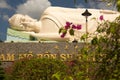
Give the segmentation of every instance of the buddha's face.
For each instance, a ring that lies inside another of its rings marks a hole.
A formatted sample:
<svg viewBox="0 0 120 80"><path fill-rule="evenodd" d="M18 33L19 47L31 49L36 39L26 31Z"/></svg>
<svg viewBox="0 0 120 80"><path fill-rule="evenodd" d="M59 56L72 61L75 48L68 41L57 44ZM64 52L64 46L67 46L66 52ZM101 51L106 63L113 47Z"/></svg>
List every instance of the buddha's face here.
<svg viewBox="0 0 120 80"><path fill-rule="evenodd" d="M34 22L37 20L30 18L32 17L30 17L26 15L16 14L14 15L9 19L9 23L11 28L19 31L32 31L32 27L27 26L25 23Z"/></svg>

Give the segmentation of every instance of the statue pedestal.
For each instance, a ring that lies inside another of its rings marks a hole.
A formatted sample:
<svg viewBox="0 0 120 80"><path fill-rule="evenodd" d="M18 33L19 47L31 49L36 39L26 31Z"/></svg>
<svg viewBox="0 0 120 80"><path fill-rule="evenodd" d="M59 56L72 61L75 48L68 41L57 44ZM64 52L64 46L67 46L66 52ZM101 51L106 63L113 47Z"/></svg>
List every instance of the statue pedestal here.
<svg viewBox="0 0 120 80"><path fill-rule="evenodd" d="M59 42L41 42L43 43L35 42L28 42L24 43L20 42L14 43L7 42L5 43L0 43L0 61L2 61L2 62L4 66L4 67L9 65L16 60L22 59L25 58L35 57L40 58L58 58L58 57L62 60L66 60L70 58L74 58L72 57L76 54L78 54L78 52L84 45L84 43L75 43ZM83 53L79 53L80 56Z"/></svg>
<svg viewBox="0 0 120 80"><path fill-rule="evenodd" d="M24 42L26 43L22 42L17 42L13 43L15 42L11 43L13 42L0 43L0 54L7 54L8 53L12 54L15 53L13 54L26 53L32 53L33 54L44 53L48 52L53 54L62 53L68 54L73 53L75 53L74 48L76 46L78 46L77 49L81 49L84 45L84 43L75 43L77 44L73 43L61 42L41 42L41 43L37 41L36 42L32 41L34 42Z"/></svg>

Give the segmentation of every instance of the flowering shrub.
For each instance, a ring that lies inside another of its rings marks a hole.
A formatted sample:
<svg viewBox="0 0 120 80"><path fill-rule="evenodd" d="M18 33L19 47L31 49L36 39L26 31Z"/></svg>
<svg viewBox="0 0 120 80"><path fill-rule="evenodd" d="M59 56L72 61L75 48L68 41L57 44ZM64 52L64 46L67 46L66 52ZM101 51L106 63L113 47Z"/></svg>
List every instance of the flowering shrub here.
<svg viewBox="0 0 120 80"><path fill-rule="evenodd" d="M59 29L59 33L61 34L61 38L64 38L68 31L70 35L73 36L74 36L74 32L75 30L79 30L83 27L82 26L78 24L79 25L76 25L70 22L66 22L66 25L63 27Z"/></svg>
<svg viewBox="0 0 120 80"><path fill-rule="evenodd" d="M96 62L100 62L99 66L97 67L96 72L94 72L95 79L100 80L119 80L120 78L120 67L119 69L120 65L120 52L119 54L120 48L120 33L119 35L120 31L120 16L116 18L113 22L109 22L108 20L104 20L104 16L102 14L99 19L100 19L101 22L100 22L96 31L98 32L99 36L98 35L94 36L91 42L92 45L91 46L95 49L92 49L92 51L94 54Z"/></svg>
<svg viewBox="0 0 120 80"><path fill-rule="evenodd" d="M63 38L65 37L68 32L71 36L75 36L74 35L75 30L79 30L82 29L82 25L78 24L76 25L70 22L66 22L65 26L60 28L59 31L60 37ZM89 36L89 33L87 33L85 34L82 36L81 35L81 40L86 41L86 39L90 37L90 38L92 37L90 36L91 34ZM99 18L99 19L101 22L97 24L99 24L100 27L102 25L101 21L102 22L106 20L104 20L104 16L102 14Z"/></svg>

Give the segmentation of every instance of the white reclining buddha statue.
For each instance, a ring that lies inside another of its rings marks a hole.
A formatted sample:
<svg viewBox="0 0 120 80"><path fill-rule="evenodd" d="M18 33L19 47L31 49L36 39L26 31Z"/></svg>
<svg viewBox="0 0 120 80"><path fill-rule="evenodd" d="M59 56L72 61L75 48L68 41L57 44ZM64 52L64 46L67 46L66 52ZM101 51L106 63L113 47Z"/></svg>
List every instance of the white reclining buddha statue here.
<svg viewBox="0 0 120 80"><path fill-rule="evenodd" d="M63 40L61 41L69 40L73 40L73 37L72 37L68 34L63 38L60 37L59 30L61 27L65 26L65 25L67 21L70 22L75 23L73 24L78 24L82 25L82 29L78 31L77 30L77 34L75 34L74 38L80 38L80 36L86 32L86 19L85 17L81 15L86 9L84 8L78 8L76 9L72 8L56 7L48 7L43 13L40 19L41 20L37 20L30 17L26 15L19 14L15 14L9 19L9 23L12 29L17 30L23 32L25 32L37 38L39 40L43 40L41 39L48 40L59 41ZM88 32L90 33L94 33L96 31L97 27L98 24L95 19L92 18L94 18L98 19L98 23L100 21L98 18L102 15L103 15L105 20L113 21L117 17L120 15L120 13L115 11L109 10L92 9L88 9L89 11L92 15L88 17Z"/></svg>

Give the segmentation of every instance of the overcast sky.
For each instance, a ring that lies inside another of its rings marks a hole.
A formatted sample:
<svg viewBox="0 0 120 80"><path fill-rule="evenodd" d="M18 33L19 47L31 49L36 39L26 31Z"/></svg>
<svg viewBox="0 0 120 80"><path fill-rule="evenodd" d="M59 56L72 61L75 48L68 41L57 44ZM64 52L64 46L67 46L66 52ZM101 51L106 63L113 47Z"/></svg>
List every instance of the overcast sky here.
<svg viewBox="0 0 120 80"><path fill-rule="evenodd" d="M26 14L32 17L33 18L39 19L41 14L42 14L45 9L50 6L56 6L67 7L76 8L74 7L87 8L91 8L106 9L110 9L115 10L115 8L113 6L109 7L106 6L105 3L102 3L94 2L91 0L88 1L90 2L86 3L85 4L84 0L77 0L77 4L75 5L74 6L73 0L0 0L0 41L1 39L4 40L7 38L3 36L6 36L7 28L9 27L8 20L13 14L17 13Z"/></svg>

